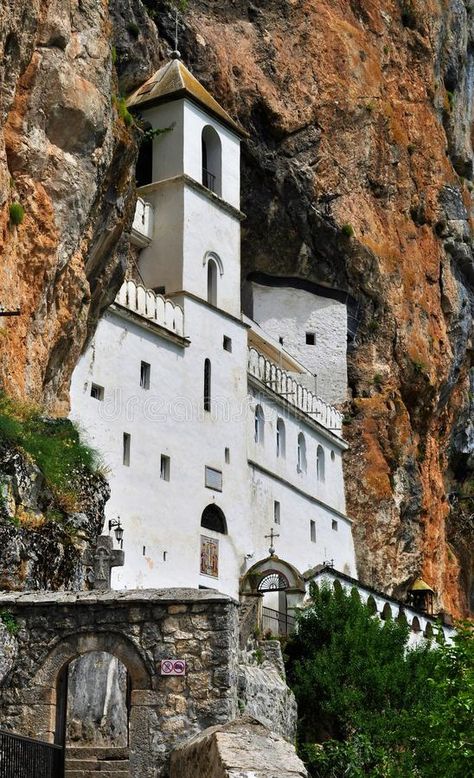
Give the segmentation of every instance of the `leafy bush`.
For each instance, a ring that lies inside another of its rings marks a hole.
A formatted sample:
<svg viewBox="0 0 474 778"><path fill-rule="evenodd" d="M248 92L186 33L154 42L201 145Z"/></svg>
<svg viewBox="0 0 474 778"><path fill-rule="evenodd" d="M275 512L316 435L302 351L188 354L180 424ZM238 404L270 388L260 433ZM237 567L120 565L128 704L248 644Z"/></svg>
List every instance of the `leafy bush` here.
<svg viewBox="0 0 474 778"><path fill-rule="evenodd" d="M17 202L10 203L9 209L10 223L16 226L20 225L24 221L25 211L21 204Z"/></svg>
<svg viewBox="0 0 474 778"><path fill-rule="evenodd" d="M128 110L125 97L115 97L114 102L119 116L124 122L127 127L131 127L134 122L134 119L132 115Z"/></svg>
<svg viewBox="0 0 474 778"><path fill-rule="evenodd" d="M19 630L19 625L18 625L14 616L10 611L2 611L0 614L0 620L4 625L8 633L13 636L16 635Z"/></svg>
<svg viewBox="0 0 474 778"><path fill-rule="evenodd" d="M350 593L337 589L312 587L312 604L299 616L297 631L286 645L288 679L297 699L299 711L298 749L313 778L405 778L409 776L463 778L468 774L474 755L471 733L474 710L474 645L472 628L461 629L453 644L440 644L435 647L427 641L414 650L407 647L409 632L408 625L398 620L381 621L362 603L355 589Z"/></svg>
<svg viewBox="0 0 474 778"><path fill-rule="evenodd" d="M347 237L351 238L354 234L354 230L353 226L349 223L346 223L342 225L341 230L342 234Z"/></svg>

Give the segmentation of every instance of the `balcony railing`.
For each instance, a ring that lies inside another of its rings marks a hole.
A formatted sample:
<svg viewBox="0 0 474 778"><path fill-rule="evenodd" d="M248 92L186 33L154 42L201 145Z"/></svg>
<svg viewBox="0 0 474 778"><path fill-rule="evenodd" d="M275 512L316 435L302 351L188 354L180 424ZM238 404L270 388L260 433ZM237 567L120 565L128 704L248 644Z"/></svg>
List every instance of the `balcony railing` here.
<svg viewBox="0 0 474 778"><path fill-rule="evenodd" d="M0 778L64 778L64 749L60 746L47 743L0 730Z"/></svg>
<svg viewBox="0 0 474 778"><path fill-rule="evenodd" d="M290 374L269 360L252 347L248 349L248 372L285 400L305 413L331 431L341 436L343 415L335 408L325 402L301 384Z"/></svg>
<svg viewBox="0 0 474 778"><path fill-rule="evenodd" d="M132 280L128 280L123 283L115 300L118 305L131 311L167 329L177 335L184 337L184 316L183 309L171 301L137 283Z"/></svg>
<svg viewBox="0 0 474 778"><path fill-rule="evenodd" d="M131 242L138 247L143 248L151 243L153 236L153 208L151 204L139 197L137 200L131 234Z"/></svg>
<svg viewBox="0 0 474 778"><path fill-rule="evenodd" d="M211 191L216 193L216 176L206 169L204 167L202 170L202 181L203 185Z"/></svg>

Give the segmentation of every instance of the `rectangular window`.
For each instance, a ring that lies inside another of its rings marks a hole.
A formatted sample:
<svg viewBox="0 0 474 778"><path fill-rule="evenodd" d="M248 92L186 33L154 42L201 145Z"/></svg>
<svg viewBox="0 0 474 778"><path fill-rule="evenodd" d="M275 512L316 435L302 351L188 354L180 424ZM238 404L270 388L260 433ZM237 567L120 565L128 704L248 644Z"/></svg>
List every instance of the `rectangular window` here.
<svg viewBox="0 0 474 778"><path fill-rule="evenodd" d="M91 386L91 390L90 394L92 398L97 399L95 400L103 401L104 397L104 387L101 386L94 383L92 383Z"/></svg>
<svg viewBox="0 0 474 778"><path fill-rule="evenodd" d="M225 449L225 463L228 464L230 463L230 450L227 446Z"/></svg>
<svg viewBox="0 0 474 778"><path fill-rule="evenodd" d="M223 349L229 352L232 352L232 339L229 337L224 335L223 338Z"/></svg>
<svg viewBox="0 0 474 778"><path fill-rule="evenodd" d="M217 491L222 491L222 472L216 469L206 466L205 469L205 486L208 488L213 489Z"/></svg>
<svg viewBox="0 0 474 778"><path fill-rule="evenodd" d="M336 520L332 520L332 530L337 531L338 531L338 522Z"/></svg>
<svg viewBox="0 0 474 778"><path fill-rule="evenodd" d="M311 520L310 523L310 538L311 542L316 542L316 525L315 521Z"/></svg>
<svg viewBox="0 0 474 778"><path fill-rule="evenodd" d="M160 480L170 481L170 457L162 454L160 460Z"/></svg>
<svg viewBox="0 0 474 778"><path fill-rule="evenodd" d="M140 377L140 387L148 390L150 387L151 365L141 360Z"/></svg>
<svg viewBox="0 0 474 778"><path fill-rule="evenodd" d="M123 433L123 466L130 466L131 439L131 435L127 433Z"/></svg>
<svg viewBox="0 0 474 778"><path fill-rule="evenodd" d="M306 344L314 346L316 341L316 337L314 332L306 332Z"/></svg>
<svg viewBox="0 0 474 778"><path fill-rule="evenodd" d="M280 502L278 501L274 501L274 523L276 524L280 524Z"/></svg>

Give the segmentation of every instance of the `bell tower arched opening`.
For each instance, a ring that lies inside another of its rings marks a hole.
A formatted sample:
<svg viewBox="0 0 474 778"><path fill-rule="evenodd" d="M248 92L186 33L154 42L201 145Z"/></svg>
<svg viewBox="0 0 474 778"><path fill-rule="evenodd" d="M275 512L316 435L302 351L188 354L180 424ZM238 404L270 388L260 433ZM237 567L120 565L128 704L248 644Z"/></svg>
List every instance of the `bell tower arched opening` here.
<svg viewBox="0 0 474 778"><path fill-rule="evenodd" d="M220 137L214 128L207 124L203 129L201 138L202 154L202 185L219 196L221 196L222 190L222 150Z"/></svg>

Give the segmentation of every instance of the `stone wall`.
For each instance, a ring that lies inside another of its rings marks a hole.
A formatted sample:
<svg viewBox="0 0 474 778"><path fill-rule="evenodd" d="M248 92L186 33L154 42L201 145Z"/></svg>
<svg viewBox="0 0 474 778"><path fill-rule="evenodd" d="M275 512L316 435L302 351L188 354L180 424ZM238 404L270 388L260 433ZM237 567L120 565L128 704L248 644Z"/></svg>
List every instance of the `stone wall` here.
<svg viewBox="0 0 474 778"><path fill-rule="evenodd" d="M179 743L209 727L230 721L237 715L237 655L238 643L237 602L214 591L175 589L85 593L19 592L0 593L0 612L7 610L18 628L15 638L17 652L0 688L0 718L2 726L23 734L52 741L55 735L58 682L63 671L75 657L94 651L105 651L118 658L127 668L131 683L130 740L130 776L144 778L166 778L169 752ZM185 677L165 677L160 674L161 659L177 658L187 661Z"/></svg>
<svg viewBox="0 0 474 778"><path fill-rule="evenodd" d="M176 750L171 758L170 778L307 778L307 773L293 746L258 722L249 717L243 717L223 726L210 728Z"/></svg>

